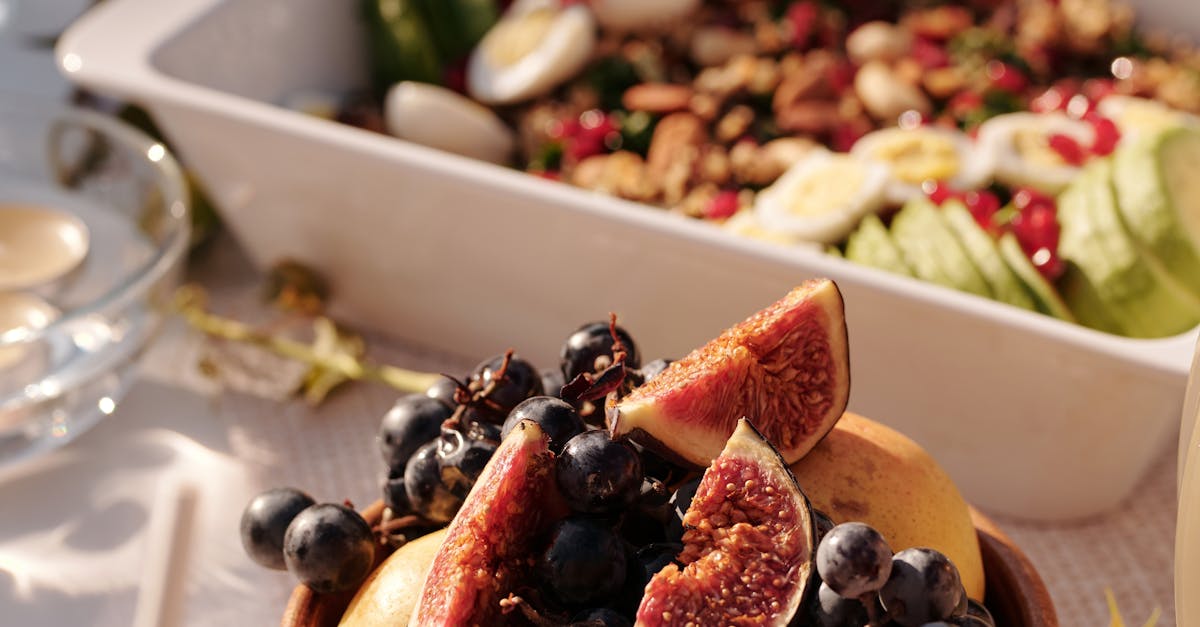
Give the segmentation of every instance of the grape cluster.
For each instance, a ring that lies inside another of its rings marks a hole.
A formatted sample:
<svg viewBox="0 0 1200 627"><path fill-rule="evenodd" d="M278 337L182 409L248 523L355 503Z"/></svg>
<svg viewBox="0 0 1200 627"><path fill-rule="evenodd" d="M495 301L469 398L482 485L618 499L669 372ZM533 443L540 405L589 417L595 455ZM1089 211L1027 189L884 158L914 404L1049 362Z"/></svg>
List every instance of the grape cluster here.
<svg viewBox="0 0 1200 627"><path fill-rule="evenodd" d="M592 403L561 398L565 384L582 377L595 377L620 362L632 380L643 380L636 369L640 363L636 346L626 330L604 321L582 325L563 342L558 368L541 370L511 351L485 359L462 381L445 376L423 393L400 397L381 421L378 439L387 470L381 483L384 501L394 518L412 514L430 523L443 524L453 518L498 444L522 420L534 420L550 438L550 449L559 455L574 437L603 425L603 410ZM628 498L621 486L611 486L618 494L598 498ZM665 360L655 361L656 373L665 367ZM642 451L631 454L640 458Z"/></svg>
<svg viewBox="0 0 1200 627"><path fill-rule="evenodd" d="M833 526L822 534L818 523L819 542L816 553L817 579L819 586L815 600L809 609L809 622L818 627L938 627L995 627L995 622L986 608L976 601L968 598L956 567L944 554L929 548L909 548L894 554L882 535L872 527L860 522L848 522Z"/></svg>
<svg viewBox="0 0 1200 627"><path fill-rule="evenodd" d="M463 383L447 376L431 386L424 394L416 393L401 397L381 420L378 438L381 453L387 469L382 485L383 500L394 518L413 514L430 523L445 524L453 518L502 438L502 425L512 410L528 401L543 399L543 377L530 362L510 352L489 358L477 365Z"/></svg>
<svg viewBox="0 0 1200 627"><path fill-rule="evenodd" d="M445 376L423 393L401 396L381 419L377 442L387 470L383 479L384 523L375 531L347 505L317 504L310 496L291 488L269 490L252 500L240 522L244 548L255 561L270 568L289 570L300 582L321 593L358 587L374 563L377 539L388 540L397 526L411 538L446 524L453 518L500 443L523 419L535 422L548 437L555 459L555 482L570 512L535 542L530 589L523 590L524 612L541 615L537 621L577 626L630 627L650 578L676 560L683 548L684 520L702 478L629 440L613 439L605 427L602 407L570 391L594 388L597 381L619 391L655 378L669 366L669 360L656 359L640 367L640 356L631 336L615 324L595 322L579 327L563 344L558 367L541 371L511 352L487 358L462 380ZM817 540L813 585L818 587L799 610L797 623L822 627L996 627L987 609L967 596L955 567L942 553L921 547L894 553L877 530L861 523L836 524L821 511L812 511ZM619 385L611 387L615 368Z"/></svg>
<svg viewBox="0 0 1200 627"><path fill-rule="evenodd" d="M345 505L329 503L316 503L312 497L294 488L275 488L257 495L244 510L240 523L241 538L245 551L257 563L268 568L289 571L301 582L317 592L335 592L349 590L359 586L373 567L375 556L374 532L361 515Z"/></svg>

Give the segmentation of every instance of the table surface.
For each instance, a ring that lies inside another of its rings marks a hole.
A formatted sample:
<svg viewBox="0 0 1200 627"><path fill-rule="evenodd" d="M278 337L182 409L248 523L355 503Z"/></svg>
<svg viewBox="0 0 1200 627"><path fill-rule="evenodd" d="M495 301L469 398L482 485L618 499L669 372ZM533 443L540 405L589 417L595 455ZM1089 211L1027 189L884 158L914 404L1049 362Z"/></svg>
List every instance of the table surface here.
<svg viewBox="0 0 1200 627"><path fill-rule="evenodd" d="M241 509L257 490L282 485L301 487L323 502L349 499L360 506L377 498L382 464L373 438L379 419L398 393L374 384L349 384L316 408L297 400L279 400L230 389L237 367L216 378L199 374L202 357L250 369L275 367L271 363L254 365L253 355L203 337L175 322L145 359L142 375L113 416L69 445L29 465L0 474L0 496L5 504L0 533L0 623L16 625L131 625L139 584L147 554L158 484L183 479L198 487L195 526L186 539L188 560L182 624L200 626L276 624L293 583L287 574L254 567L241 552L237 527ZM1129 625L1142 625L1156 607L1163 611L1158 625L1173 625L1172 565L1175 512L1175 451L1167 449L1131 499L1109 515L1070 524L1030 523L1004 517L994 518L1031 558L1050 588L1063 626L1110 624L1104 591L1111 588ZM222 237L194 260L191 279L208 288L214 310L244 320L262 320L267 312L260 299L260 279L231 240ZM476 361L368 336L372 358L408 368L449 373L466 372Z"/></svg>

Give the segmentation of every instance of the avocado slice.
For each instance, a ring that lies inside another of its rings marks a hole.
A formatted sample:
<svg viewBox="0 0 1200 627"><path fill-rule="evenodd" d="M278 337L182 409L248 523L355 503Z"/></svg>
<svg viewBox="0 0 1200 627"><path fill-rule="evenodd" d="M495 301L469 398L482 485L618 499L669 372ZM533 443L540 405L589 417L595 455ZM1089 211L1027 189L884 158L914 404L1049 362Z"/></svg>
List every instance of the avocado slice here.
<svg viewBox="0 0 1200 627"><path fill-rule="evenodd" d="M993 238L978 224L965 205L956 201L948 201L941 206L941 215L949 228L954 233L988 285L996 300L1025 309L1034 310L1035 304L1027 289L1002 257Z"/></svg>
<svg viewBox="0 0 1200 627"><path fill-rule="evenodd" d="M863 218L858 227L848 238L845 255L848 260L864 265L907 276L913 276L913 271L905 261L883 222L874 214L868 214Z"/></svg>
<svg viewBox="0 0 1200 627"><path fill-rule="evenodd" d="M1037 269L1027 257L1014 234L1006 231L997 242L997 248L1003 260L1012 272L1018 277L1032 299L1037 311L1065 321L1076 322L1076 318L1069 309L1056 289Z"/></svg>
<svg viewBox="0 0 1200 627"><path fill-rule="evenodd" d="M1088 321L1103 319L1105 313L1127 336L1141 338L1162 337L1182 332L1200 323L1200 308L1193 296L1178 286L1159 265L1141 250L1122 223L1111 183L1111 163L1107 160L1096 160L1086 166L1080 175L1058 199L1058 212L1061 228L1059 251L1061 257L1078 269L1064 274L1062 285L1065 299L1082 323L1092 326ZM1092 311L1098 305L1104 312Z"/></svg>
<svg viewBox="0 0 1200 627"><path fill-rule="evenodd" d="M1174 280L1195 295L1200 296L1200 176L1195 169L1200 162L1200 129L1185 127L1173 127L1129 143L1122 142L1114 154L1112 174L1118 208L1125 225L1136 242L1150 252Z"/></svg>
<svg viewBox="0 0 1200 627"><path fill-rule="evenodd" d="M953 233L938 214L938 210L929 200L915 199L906 203L893 219L891 229L892 238L903 257L918 278L937 283L963 291L991 298L992 294L986 282Z"/></svg>

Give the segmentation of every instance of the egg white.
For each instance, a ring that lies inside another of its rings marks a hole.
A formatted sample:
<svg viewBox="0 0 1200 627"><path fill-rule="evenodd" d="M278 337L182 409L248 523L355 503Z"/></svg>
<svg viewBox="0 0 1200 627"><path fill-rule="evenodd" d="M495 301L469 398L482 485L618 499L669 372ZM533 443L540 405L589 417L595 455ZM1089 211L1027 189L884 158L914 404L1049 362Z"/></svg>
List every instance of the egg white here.
<svg viewBox="0 0 1200 627"><path fill-rule="evenodd" d="M878 211L885 204L884 188L888 178L887 167L874 161L843 153L818 150L796 163L773 184L758 194L753 208L756 218L763 228L803 241L831 244L843 240L867 213ZM807 212L796 212L796 205L803 202L808 203ZM853 174L853 178L843 181L847 174Z"/></svg>
<svg viewBox="0 0 1200 627"><path fill-rule="evenodd" d="M900 204L924 195L922 188L922 180L908 180L898 172L897 163L882 153L888 146L914 138L928 138L932 141L949 143L954 153L957 169L953 175L943 180L954 189L967 190L979 189L990 183L995 166L994 155L988 151L980 150L972 139L958 130L927 126L921 126L914 128L903 128L895 127L882 129L869 133L858 140L851 149L851 154L883 164L888 168L888 179L884 189L887 203Z"/></svg>
<svg viewBox="0 0 1200 627"><path fill-rule="evenodd" d="M504 164L509 160L515 145L515 134L489 109L470 99L444 87L404 80L390 88L385 99L385 126L391 135L419 144L494 163Z"/></svg>
<svg viewBox="0 0 1200 627"><path fill-rule="evenodd" d="M1028 153L1023 154L1018 148L1018 140L1022 133L1029 133L1034 137L1046 138L1054 134L1062 134L1072 138L1086 150L1094 142L1095 132L1091 124L1057 112L1045 113L1018 112L995 116L980 125L976 144L994 159L996 180L1011 187L1030 187L1051 195L1059 193L1078 175L1080 168L1071 164L1059 162L1040 162Z"/></svg>
<svg viewBox="0 0 1200 627"><path fill-rule="evenodd" d="M514 4L483 38L473 51L468 61L467 74L467 89L471 97L486 104L511 104L544 95L582 70L590 59L596 43L596 22L590 9L579 3L562 8L556 0L523 0ZM522 47L529 48L522 55L515 50ZM515 59L506 59L505 55L513 55Z"/></svg>

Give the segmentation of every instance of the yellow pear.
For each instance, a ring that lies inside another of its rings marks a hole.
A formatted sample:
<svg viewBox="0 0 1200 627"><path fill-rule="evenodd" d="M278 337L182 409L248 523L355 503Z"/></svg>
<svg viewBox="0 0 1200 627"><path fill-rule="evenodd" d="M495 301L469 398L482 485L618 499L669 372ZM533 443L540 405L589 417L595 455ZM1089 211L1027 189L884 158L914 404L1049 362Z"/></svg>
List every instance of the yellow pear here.
<svg viewBox="0 0 1200 627"><path fill-rule="evenodd" d="M410 542L399 548L371 573L355 595L339 623L339 627L394 627L406 622L412 611L429 567L446 534L446 529L441 529Z"/></svg>
<svg viewBox="0 0 1200 627"><path fill-rule="evenodd" d="M829 515L835 523L860 521L870 525L881 533L895 552L912 547L930 547L947 555L957 567L968 596L983 600L985 579L979 544L968 506L951 479L928 453L908 437L875 421L847 412L825 438L802 459L790 467L814 507Z"/></svg>

